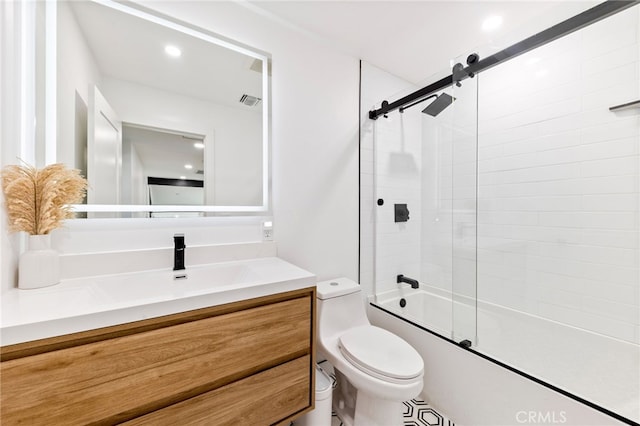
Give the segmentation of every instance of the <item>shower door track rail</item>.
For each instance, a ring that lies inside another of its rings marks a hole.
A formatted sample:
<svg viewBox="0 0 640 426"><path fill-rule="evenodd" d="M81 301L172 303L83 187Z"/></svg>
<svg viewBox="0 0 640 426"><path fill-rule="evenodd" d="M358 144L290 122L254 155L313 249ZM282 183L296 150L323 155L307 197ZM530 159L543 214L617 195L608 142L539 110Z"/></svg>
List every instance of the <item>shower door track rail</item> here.
<svg viewBox="0 0 640 426"><path fill-rule="evenodd" d="M470 64L465 68L460 64L454 65L452 74L422 88L391 103L384 101L379 109L369 111L369 118L375 120L379 117L449 86L511 59L599 21L633 6L640 4L640 0L608 0L572 17L481 60Z"/></svg>
<svg viewBox="0 0 640 426"><path fill-rule="evenodd" d="M459 342L438 333L384 308L374 303L370 303L371 306L380 310L394 317L431 334L432 335L456 346L510 371L543 386L605 414L623 423L633 426L640 426L640 424L619 414L554 385L505 363L480 352L465 344L466 340Z"/></svg>

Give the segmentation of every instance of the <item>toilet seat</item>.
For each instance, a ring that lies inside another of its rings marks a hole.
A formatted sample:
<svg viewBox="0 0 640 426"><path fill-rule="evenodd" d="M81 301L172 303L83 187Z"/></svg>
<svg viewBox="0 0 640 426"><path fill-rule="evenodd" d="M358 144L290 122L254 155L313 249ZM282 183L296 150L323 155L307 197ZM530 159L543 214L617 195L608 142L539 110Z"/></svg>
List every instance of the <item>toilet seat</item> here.
<svg viewBox="0 0 640 426"><path fill-rule="evenodd" d="M396 335L378 327L367 325L350 329L340 336L338 343L341 354L355 367L374 377L393 383L403 383L422 376L424 364L422 359L415 349L405 341Z"/></svg>

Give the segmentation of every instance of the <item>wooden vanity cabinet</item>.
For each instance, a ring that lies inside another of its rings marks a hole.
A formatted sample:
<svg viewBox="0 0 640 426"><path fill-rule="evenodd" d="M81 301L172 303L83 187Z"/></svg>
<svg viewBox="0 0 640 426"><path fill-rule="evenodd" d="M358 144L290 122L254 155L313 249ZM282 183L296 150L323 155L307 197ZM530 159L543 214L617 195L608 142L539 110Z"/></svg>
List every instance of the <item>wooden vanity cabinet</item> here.
<svg viewBox="0 0 640 426"><path fill-rule="evenodd" d="M0 420L1 425L27 424L32 425L93 424L168 425L250 425L285 424L314 407L314 388L315 287L89 331L2 347L0 370L1 401Z"/></svg>

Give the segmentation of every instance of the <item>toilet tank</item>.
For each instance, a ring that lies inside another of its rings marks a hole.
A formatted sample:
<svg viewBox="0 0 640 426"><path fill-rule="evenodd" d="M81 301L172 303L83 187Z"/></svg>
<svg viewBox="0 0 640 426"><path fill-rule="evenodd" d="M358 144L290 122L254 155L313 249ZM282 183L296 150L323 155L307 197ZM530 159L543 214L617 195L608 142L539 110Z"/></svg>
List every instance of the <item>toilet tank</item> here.
<svg viewBox="0 0 640 426"><path fill-rule="evenodd" d="M317 291L317 298L321 300L325 300L361 291L359 284L352 280L345 278L336 278L336 279L318 282L316 285Z"/></svg>
<svg viewBox="0 0 640 426"><path fill-rule="evenodd" d="M316 292L317 296L318 314L318 331L320 339L334 337L351 328L370 324L366 315L365 307L365 303L360 285L353 281L346 278L339 278L331 280L318 282Z"/></svg>

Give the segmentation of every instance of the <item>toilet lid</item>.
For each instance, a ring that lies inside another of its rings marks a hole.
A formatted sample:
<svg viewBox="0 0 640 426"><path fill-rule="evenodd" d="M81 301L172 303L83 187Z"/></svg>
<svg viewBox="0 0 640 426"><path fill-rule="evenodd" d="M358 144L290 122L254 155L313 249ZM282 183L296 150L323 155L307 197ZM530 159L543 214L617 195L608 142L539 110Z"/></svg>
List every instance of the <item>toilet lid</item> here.
<svg viewBox="0 0 640 426"><path fill-rule="evenodd" d="M412 346L396 335L378 327L368 325L351 329L339 337L339 348L348 360L357 367L378 377L405 380L415 378L422 375L424 366L422 358Z"/></svg>

